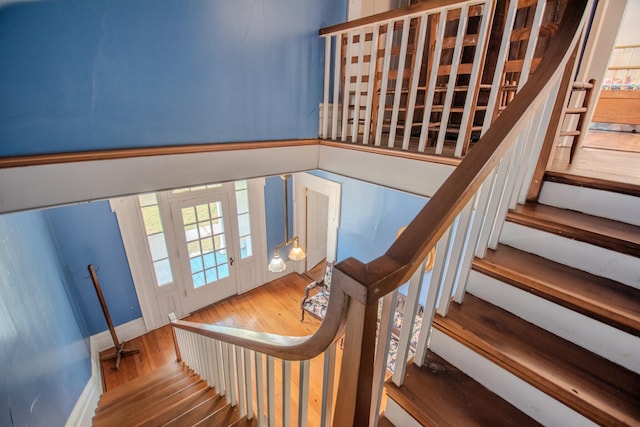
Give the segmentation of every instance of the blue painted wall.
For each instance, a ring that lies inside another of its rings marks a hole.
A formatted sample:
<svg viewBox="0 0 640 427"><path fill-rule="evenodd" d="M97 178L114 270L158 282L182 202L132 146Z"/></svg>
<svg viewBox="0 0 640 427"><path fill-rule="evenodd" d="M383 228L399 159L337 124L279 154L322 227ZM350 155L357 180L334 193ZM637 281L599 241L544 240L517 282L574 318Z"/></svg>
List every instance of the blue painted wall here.
<svg viewBox="0 0 640 427"><path fill-rule="evenodd" d="M116 218L107 201L101 201L50 209L46 212L63 261L66 265L72 279L72 292L80 304L90 335L106 330L107 325L87 268L90 263L94 265L113 323L117 326L142 316Z"/></svg>
<svg viewBox="0 0 640 427"><path fill-rule="evenodd" d="M269 262L274 254L275 247L284 242L284 191L283 180L279 175L265 178L265 212L267 247L267 262ZM288 238L293 237L293 193L292 180L290 177L287 181L288 201L287 205L289 218L288 229ZM288 249L280 253L280 257L286 261L288 260Z"/></svg>
<svg viewBox="0 0 640 427"><path fill-rule="evenodd" d="M82 319L76 318L72 304L68 296L69 281L48 226L46 215L41 211L0 216L0 379L0 406L0 426L60 426L64 424L90 376L90 357L87 336L83 332Z"/></svg>
<svg viewBox="0 0 640 427"><path fill-rule="evenodd" d="M71 151L197 143L317 137L323 54L318 31L321 27L345 21L347 0L240 0L226 1L192 0L89 0L9 1L0 6L0 156Z"/></svg>

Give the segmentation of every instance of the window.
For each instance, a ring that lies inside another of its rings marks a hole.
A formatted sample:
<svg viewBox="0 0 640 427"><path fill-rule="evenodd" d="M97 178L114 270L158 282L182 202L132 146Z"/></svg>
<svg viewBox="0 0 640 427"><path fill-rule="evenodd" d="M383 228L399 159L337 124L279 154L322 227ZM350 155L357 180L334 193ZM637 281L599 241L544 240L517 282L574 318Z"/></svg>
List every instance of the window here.
<svg viewBox="0 0 640 427"><path fill-rule="evenodd" d="M239 237L241 260L253 256L249 208L249 200L247 182L244 180L235 182L235 190L237 210Z"/></svg>
<svg viewBox="0 0 640 427"><path fill-rule="evenodd" d="M155 193L142 194L138 196L142 217L144 224L148 247L152 259L156 282L157 286L162 286L170 284L174 281L166 243L165 235L161 217L157 198Z"/></svg>

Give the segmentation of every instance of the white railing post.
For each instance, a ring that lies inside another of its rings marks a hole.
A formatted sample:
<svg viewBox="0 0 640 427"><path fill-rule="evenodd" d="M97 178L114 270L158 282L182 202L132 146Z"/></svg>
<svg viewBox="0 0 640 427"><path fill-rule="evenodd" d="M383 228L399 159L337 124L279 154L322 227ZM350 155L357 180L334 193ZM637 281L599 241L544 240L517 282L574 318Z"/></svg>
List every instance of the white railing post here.
<svg viewBox="0 0 640 427"><path fill-rule="evenodd" d="M389 293L382 298L382 311L379 323L379 328L374 360L373 375L372 400L370 419L370 425L376 427L379 416L388 357L394 317L397 305L398 295L398 288L394 291ZM399 363L398 358L395 363Z"/></svg>
<svg viewBox="0 0 640 427"><path fill-rule="evenodd" d="M410 17L405 17L403 21L401 40L400 53L396 70L396 82L394 90L394 96L388 143L388 147L394 147L397 127L397 123L399 114L400 102L402 95L402 89L408 42L410 27Z"/></svg>
<svg viewBox="0 0 640 427"><path fill-rule="evenodd" d="M405 302L403 322L402 322L396 357L396 361L392 377L392 381L398 386L402 385L406 370L406 363L409 354L415 321L419 304L419 299L423 288L422 284L424 277L426 259L414 274L410 280Z"/></svg>

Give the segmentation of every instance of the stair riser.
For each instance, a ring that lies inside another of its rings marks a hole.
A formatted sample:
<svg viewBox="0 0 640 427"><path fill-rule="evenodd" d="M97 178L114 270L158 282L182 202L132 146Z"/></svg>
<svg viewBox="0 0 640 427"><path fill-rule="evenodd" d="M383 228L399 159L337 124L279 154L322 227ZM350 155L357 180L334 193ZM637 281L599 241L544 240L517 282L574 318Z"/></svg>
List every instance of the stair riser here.
<svg viewBox="0 0 640 427"><path fill-rule="evenodd" d="M421 424L405 411L401 406L396 403L393 399L389 398L387 402L384 414L387 419L395 426L412 427L421 427Z"/></svg>
<svg viewBox="0 0 640 427"><path fill-rule="evenodd" d="M500 240L500 242L518 249L535 254L562 264L617 281L640 290L640 259L597 246L553 234L510 222L505 222Z"/></svg>
<svg viewBox="0 0 640 427"><path fill-rule="evenodd" d="M434 328L431 336L430 349L486 387L544 425L561 425L567 427L578 426L582 427L596 425L590 420L495 364L445 334Z"/></svg>
<svg viewBox="0 0 640 427"><path fill-rule="evenodd" d="M508 311L523 319L585 348L633 371L640 373L640 360L637 356L640 352L640 338L631 335L605 324L500 281L476 271L471 271L467 288L468 292Z"/></svg>
<svg viewBox="0 0 640 427"><path fill-rule="evenodd" d="M640 226L640 197L589 188L550 182L545 182L542 189L539 202L543 204L577 211L592 215L610 219Z"/></svg>

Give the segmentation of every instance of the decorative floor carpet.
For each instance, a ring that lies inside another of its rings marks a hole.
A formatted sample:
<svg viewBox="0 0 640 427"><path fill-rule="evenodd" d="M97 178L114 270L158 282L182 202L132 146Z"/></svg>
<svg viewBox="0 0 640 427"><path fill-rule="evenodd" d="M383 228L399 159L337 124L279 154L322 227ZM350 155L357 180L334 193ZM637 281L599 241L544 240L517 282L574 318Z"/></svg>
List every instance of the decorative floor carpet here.
<svg viewBox="0 0 640 427"><path fill-rule="evenodd" d="M405 305L406 297L399 293L394 317L391 337L389 345L389 352L387 360L387 369L391 374L394 371L398 348L400 331L404 320ZM325 316L329 298L329 291L323 289L308 299L303 305L304 310L317 319L322 320ZM408 358L412 358L414 356L422 322L423 309L419 306L414 323L411 337L411 341ZM378 311L378 319L381 315L381 304Z"/></svg>

